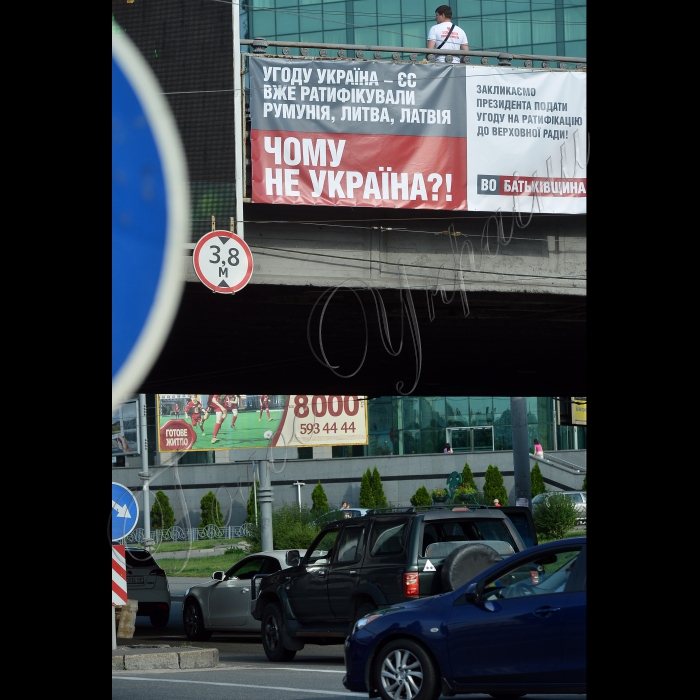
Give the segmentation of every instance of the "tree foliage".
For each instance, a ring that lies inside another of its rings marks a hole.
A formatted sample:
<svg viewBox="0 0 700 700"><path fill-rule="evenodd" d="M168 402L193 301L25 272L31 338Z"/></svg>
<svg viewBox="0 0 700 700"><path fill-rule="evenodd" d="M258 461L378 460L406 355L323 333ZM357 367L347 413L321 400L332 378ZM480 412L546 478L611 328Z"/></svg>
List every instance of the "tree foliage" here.
<svg viewBox="0 0 700 700"><path fill-rule="evenodd" d="M552 492L533 507L533 517L538 538L549 539L560 539L575 526L577 515L576 507L572 499L560 492Z"/></svg>
<svg viewBox="0 0 700 700"><path fill-rule="evenodd" d="M364 475L363 473L360 490L360 502L359 504L361 508L375 508L375 500L371 472L368 467Z"/></svg>
<svg viewBox="0 0 700 700"><path fill-rule="evenodd" d="M500 506L508 506L508 498L504 483L503 477L497 466L489 465L486 471L483 492L492 503L494 499L499 498Z"/></svg>
<svg viewBox="0 0 700 700"><path fill-rule="evenodd" d="M223 527L223 517L220 504L214 493L210 490L201 500L200 504L201 512L201 518L199 527L203 528L210 524L216 525L218 527Z"/></svg>
<svg viewBox="0 0 700 700"><path fill-rule="evenodd" d="M160 489L155 495L154 503L152 507L150 515L151 519L151 529L165 530L171 527L175 524L175 518L173 509L166 494Z"/></svg>
<svg viewBox="0 0 700 700"><path fill-rule="evenodd" d="M314 522L315 518L308 506L300 507L295 503L291 505L285 504L272 511L273 549L306 549L311 544L321 528L320 524ZM262 540L260 523L256 524L252 520L249 529L251 533L246 539L250 546L250 552L262 551Z"/></svg>
<svg viewBox="0 0 700 700"><path fill-rule="evenodd" d="M532 497L547 491L538 462L536 460L530 474L531 480L531 495Z"/></svg>
<svg viewBox="0 0 700 700"><path fill-rule="evenodd" d="M251 486L246 508L247 508L247 523L255 523L257 519L256 516L256 499L257 491L259 488L259 481L255 478L255 489Z"/></svg>
<svg viewBox="0 0 700 700"><path fill-rule="evenodd" d="M317 517L329 511L330 507L325 491L322 486L320 480L314 488L311 495L312 501L312 505L311 512L314 517Z"/></svg>
<svg viewBox="0 0 700 700"><path fill-rule="evenodd" d="M410 501L413 506L425 506L432 505L432 499L428 491L424 485L421 485L417 490L413 496L411 496Z"/></svg>
<svg viewBox="0 0 700 700"><path fill-rule="evenodd" d="M462 485L467 485L477 491L477 488L475 483L473 474L469 465L466 461L464 467L462 471Z"/></svg>
<svg viewBox="0 0 700 700"><path fill-rule="evenodd" d="M374 498L374 507L378 508L383 507L387 507L388 503L384 491L380 475L376 466L375 465L372 475L372 490Z"/></svg>

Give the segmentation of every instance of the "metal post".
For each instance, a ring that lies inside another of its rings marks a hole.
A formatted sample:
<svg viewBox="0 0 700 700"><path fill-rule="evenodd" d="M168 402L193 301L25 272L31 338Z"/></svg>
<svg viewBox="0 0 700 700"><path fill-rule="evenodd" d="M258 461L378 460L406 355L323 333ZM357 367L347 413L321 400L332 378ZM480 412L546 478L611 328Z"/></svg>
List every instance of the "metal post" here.
<svg viewBox="0 0 700 700"><path fill-rule="evenodd" d="M257 462L253 459L253 482L254 504L255 523L257 527L258 521L257 493L256 484L257 477L258 471L257 466Z"/></svg>
<svg viewBox="0 0 700 700"><path fill-rule="evenodd" d="M143 482L143 506L144 528L144 546L148 547L151 543L149 495L149 481L150 477L148 469L147 415L146 398L146 394L139 394L140 445L142 470L139 475Z"/></svg>
<svg viewBox="0 0 700 700"><path fill-rule="evenodd" d="M115 606L111 604L112 612L112 650L115 650L117 647L116 624L116 613Z"/></svg>
<svg viewBox="0 0 700 700"><path fill-rule="evenodd" d="M553 451L557 451L557 398L553 396Z"/></svg>
<svg viewBox="0 0 700 700"><path fill-rule="evenodd" d="M270 479L270 470L268 460L260 460L261 470L260 486L258 499L260 504L260 522L262 546L263 551L270 551L274 549L273 544L273 534L271 513L272 511L272 491Z"/></svg>
<svg viewBox="0 0 700 700"><path fill-rule="evenodd" d="M293 485L297 486L298 494L298 503L299 509L301 512L301 504L300 487L306 485L305 482L296 481Z"/></svg>
<svg viewBox="0 0 700 700"><path fill-rule="evenodd" d="M240 4L238 0L233 0L232 5L233 35L233 79L234 93L233 97L234 109L234 147L236 202L236 211L235 232L242 240L244 237L243 203L244 193L243 162L243 131L244 111L241 84L241 58L240 35Z"/></svg>
<svg viewBox="0 0 700 700"><path fill-rule="evenodd" d="M529 447L529 440L527 418L527 397L510 397L512 439L513 447L514 481L516 499L521 498L526 498L529 506L531 502L531 493Z"/></svg>

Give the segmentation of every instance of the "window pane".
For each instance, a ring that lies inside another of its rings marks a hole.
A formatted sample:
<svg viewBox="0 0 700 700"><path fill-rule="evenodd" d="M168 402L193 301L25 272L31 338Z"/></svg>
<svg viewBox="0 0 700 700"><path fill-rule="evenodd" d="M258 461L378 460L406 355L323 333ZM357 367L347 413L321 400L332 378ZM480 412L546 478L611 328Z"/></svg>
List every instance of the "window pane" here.
<svg viewBox="0 0 700 700"><path fill-rule="evenodd" d="M469 401L467 397L448 397L446 400L446 423L447 427L459 427L469 425Z"/></svg>
<svg viewBox="0 0 700 700"><path fill-rule="evenodd" d="M508 45L513 51L515 46L526 45L532 43L531 35L530 12L522 12L508 15L507 20L507 31Z"/></svg>
<svg viewBox="0 0 700 700"><path fill-rule="evenodd" d="M564 11L564 35L565 41L586 40L586 7L576 7L574 8L566 8Z"/></svg>
<svg viewBox="0 0 700 700"><path fill-rule="evenodd" d="M418 47L425 47L427 38L426 23L424 21L420 22L403 23L402 46L409 47L417 46Z"/></svg>
<svg viewBox="0 0 700 700"><path fill-rule="evenodd" d="M470 397L469 403L470 407L470 425L485 425L493 423L493 415L492 413L493 397Z"/></svg>
<svg viewBox="0 0 700 700"><path fill-rule="evenodd" d="M548 42L556 42L556 33L555 10L547 10L543 11L532 11L532 44L538 44Z"/></svg>
<svg viewBox="0 0 700 700"><path fill-rule="evenodd" d="M254 37L261 37L271 39L275 36L275 16L273 12L265 11L259 11L252 14L251 26Z"/></svg>
<svg viewBox="0 0 700 700"><path fill-rule="evenodd" d="M423 397L420 399L421 415L421 428L432 428L445 427L445 397Z"/></svg>
<svg viewBox="0 0 700 700"><path fill-rule="evenodd" d="M503 13L505 12L505 0L482 0L482 15L491 15Z"/></svg>
<svg viewBox="0 0 700 700"><path fill-rule="evenodd" d="M565 52L567 56L586 57L586 41L574 41L570 42L565 42Z"/></svg>
<svg viewBox="0 0 700 700"><path fill-rule="evenodd" d="M466 21L462 27L462 29L466 32L469 48L472 50L483 49L481 20L479 19Z"/></svg>
<svg viewBox="0 0 700 700"><path fill-rule="evenodd" d="M485 50L496 50L505 48L507 44L506 28L505 19L505 15L492 15L494 16L484 17L482 22L483 32L483 41Z"/></svg>

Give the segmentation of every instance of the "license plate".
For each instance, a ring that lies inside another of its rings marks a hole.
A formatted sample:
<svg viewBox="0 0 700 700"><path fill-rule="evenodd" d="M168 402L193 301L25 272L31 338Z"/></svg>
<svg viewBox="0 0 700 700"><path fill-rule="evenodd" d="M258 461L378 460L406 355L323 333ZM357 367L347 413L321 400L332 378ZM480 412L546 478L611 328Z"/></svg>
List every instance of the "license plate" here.
<svg viewBox="0 0 700 700"><path fill-rule="evenodd" d="M127 584L143 584L144 582L144 577L142 576L133 576L131 577L127 577Z"/></svg>

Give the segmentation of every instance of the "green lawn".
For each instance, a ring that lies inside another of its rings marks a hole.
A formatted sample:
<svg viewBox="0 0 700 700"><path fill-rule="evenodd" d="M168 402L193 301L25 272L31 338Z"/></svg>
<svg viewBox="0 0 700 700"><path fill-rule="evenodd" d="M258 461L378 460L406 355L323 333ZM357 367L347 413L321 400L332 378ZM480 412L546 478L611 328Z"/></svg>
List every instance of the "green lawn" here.
<svg viewBox="0 0 700 700"><path fill-rule="evenodd" d="M266 412L263 411L262 420L258 420L259 411L238 412L235 429L231 427L231 413L227 414L217 435L218 442L211 444L212 436L216 420L216 415L212 413L204 423L204 435L198 427L194 427L197 437L192 449L201 450L235 449L240 448L267 446L270 441L263 436L265 432L270 430L274 433L277 429L282 418L283 409L271 409L270 413L272 420L268 420ZM174 420L174 415L160 416L160 427L164 426L169 420ZM184 414L180 414L180 418L186 420L191 426L191 419Z"/></svg>
<svg viewBox="0 0 700 700"><path fill-rule="evenodd" d="M243 538L238 538L228 539L223 538L217 539L190 541L162 542L157 545L154 553L157 557L157 552L168 552L192 550L203 549L211 549L223 546L227 547L232 546L243 540Z"/></svg>
<svg viewBox="0 0 700 700"><path fill-rule="evenodd" d="M243 557L246 553L227 554L214 556L200 557L191 557L187 559L157 559L157 553L154 554L158 563L165 571L168 577L210 577L214 571L226 571Z"/></svg>

